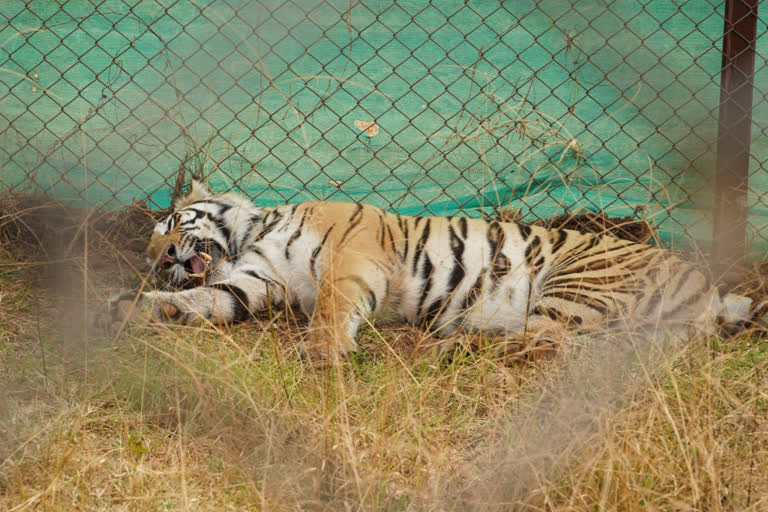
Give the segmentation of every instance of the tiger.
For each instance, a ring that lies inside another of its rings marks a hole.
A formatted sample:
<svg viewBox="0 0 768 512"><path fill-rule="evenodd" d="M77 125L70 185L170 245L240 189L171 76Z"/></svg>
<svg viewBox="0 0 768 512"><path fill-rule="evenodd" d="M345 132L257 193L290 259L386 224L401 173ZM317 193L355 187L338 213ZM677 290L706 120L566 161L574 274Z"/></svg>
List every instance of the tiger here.
<svg viewBox="0 0 768 512"><path fill-rule="evenodd" d="M420 326L439 340L449 340L465 333L480 333L490 339L548 339L539 334L570 330L583 333L630 322L660 324L682 328L685 336L712 335L766 325L766 304L735 294L720 294L700 268L669 249L612 236L480 218L399 215L368 204L320 201L271 207L259 206L236 192L215 194L203 182L193 181L188 194L175 202L172 213L156 224L145 252L163 288L124 295L111 302L110 311L114 322L126 322L140 312L159 322L232 324L282 304L299 310L309 319L306 349L324 358L339 358L358 350L357 336L364 322L386 317Z"/></svg>

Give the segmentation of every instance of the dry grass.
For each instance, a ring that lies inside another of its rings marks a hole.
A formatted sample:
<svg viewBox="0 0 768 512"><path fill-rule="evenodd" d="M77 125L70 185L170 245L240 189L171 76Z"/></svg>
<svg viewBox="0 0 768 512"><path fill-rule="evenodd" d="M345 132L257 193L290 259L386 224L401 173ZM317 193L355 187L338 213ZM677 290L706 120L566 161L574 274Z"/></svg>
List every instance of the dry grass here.
<svg viewBox="0 0 768 512"><path fill-rule="evenodd" d="M573 214L565 213L544 221L537 222L537 224L552 229L570 229L585 232L610 235L640 243L646 243L657 235L655 228L646 220L628 216L620 218L609 217L603 213L586 212L581 214Z"/></svg>
<svg viewBox="0 0 768 512"><path fill-rule="evenodd" d="M758 344L742 339L691 348L677 362L664 365L649 386L635 393L625 408L605 423L598 438L585 451L581 468L565 476L551 491L551 499L582 510L598 504L613 510L650 509L727 510L765 510L768 505L768 398L765 392L768 387L768 349L764 343Z"/></svg>
<svg viewBox="0 0 768 512"><path fill-rule="evenodd" d="M566 510L764 510L768 504L768 344L750 338L694 343L674 353L652 354L620 339L600 340L548 362L510 367L484 349L442 360L415 348L427 342L420 332L400 326L366 327L361 343L363 350L339 368L309 369L293 351L303 326L283 310L229 329L136 327L117 340L82 331L83 296L97 303L114 286L119 262L130 258L112 252L110 238L94 236L88 263L90 281L77 274L87 265L72 246L67 267L55 267L41 251L31 252L7 239L0 252L0 356L2 360L0 408L0 510L187 509L218 510L456 510L479 509ZM47 286L57 278L69 286Z"/></svg>

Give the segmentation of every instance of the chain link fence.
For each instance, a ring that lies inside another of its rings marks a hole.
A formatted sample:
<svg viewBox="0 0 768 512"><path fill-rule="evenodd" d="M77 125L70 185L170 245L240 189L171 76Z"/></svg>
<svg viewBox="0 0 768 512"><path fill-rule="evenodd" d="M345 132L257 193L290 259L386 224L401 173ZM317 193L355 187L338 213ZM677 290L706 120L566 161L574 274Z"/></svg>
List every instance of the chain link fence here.
<svg viewBox="0 0 768 512"><path fill-rule="evenodd" d="M207 177L215 190L238 189L265 205L320 199L368 202L407 214L487 214L503 208L530 219L586 210L642 217L659 226L662 237L673 245L690 238L705 246L711 242L725 2L716 0L516 0L512 1L238 0L62 0L4 2L0 14L0 187L5 190L32 190L76 202L122 204L141 198L154 208L168 207L180 166ZM768 42L765 16L758 18L749 160L748 237L753 249L768 240Z"/></svg>

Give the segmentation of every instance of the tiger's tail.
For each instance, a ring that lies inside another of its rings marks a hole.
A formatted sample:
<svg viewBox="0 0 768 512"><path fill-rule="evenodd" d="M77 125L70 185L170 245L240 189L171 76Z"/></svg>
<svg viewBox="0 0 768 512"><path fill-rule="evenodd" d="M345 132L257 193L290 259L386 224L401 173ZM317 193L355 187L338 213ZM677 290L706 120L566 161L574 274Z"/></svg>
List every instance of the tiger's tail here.
<svg viewBox="0 0 768 512"><path fill-rule="evenodd" d="M746 296L729 293L722 298L720 310L717 317L717 322L721 336L730 337L743 332L754 330L761 330L768 331L768 299L758 302Z"/></svg>

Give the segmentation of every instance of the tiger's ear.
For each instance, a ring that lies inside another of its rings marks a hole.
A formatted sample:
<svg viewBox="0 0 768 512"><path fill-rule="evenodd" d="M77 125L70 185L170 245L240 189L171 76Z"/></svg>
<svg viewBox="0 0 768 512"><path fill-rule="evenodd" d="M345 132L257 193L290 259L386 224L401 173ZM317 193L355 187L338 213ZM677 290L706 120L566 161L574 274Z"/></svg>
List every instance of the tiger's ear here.
<svg viewBox="0 0 768 512"><path fill-rule="evenodd" d="M177 210L195 202L208 198L214 195L210 190L206 184L201 181L195 180L193 179L190 186L190 189L187 195L176 200L174 204L174 209Z"/></svg>
<svg viewBox="0 0 768 512"><path fill-rule="evenodd" d="M199 199L207 198L213 195L205 182L195 179L191 180L190 191L188 196L193 196Z"/></svg>

